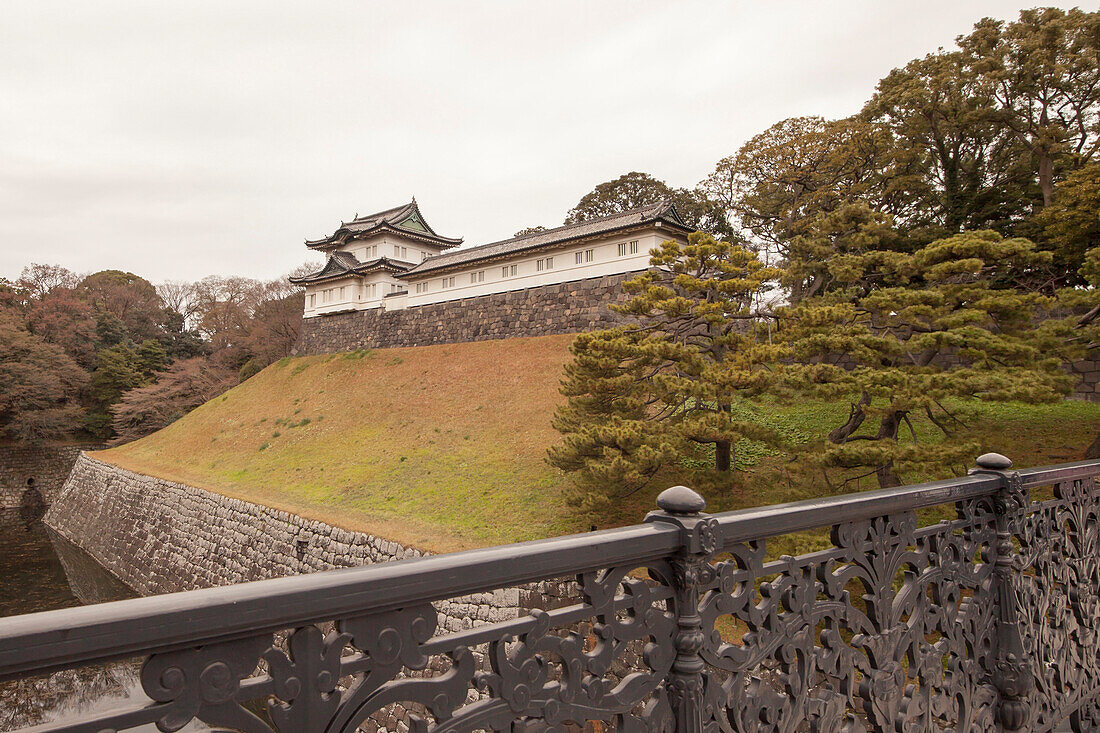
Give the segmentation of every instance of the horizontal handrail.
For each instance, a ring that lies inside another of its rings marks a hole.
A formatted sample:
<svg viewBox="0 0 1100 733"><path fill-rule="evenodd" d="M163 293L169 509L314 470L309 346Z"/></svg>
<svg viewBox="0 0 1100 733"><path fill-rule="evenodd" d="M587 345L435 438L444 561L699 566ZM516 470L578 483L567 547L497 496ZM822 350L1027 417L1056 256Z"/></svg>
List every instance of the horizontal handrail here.
<svg viewBox="0 0 1100 733"><path fill-rule="evenodd" d="M1030 468L1018 472L1024 488L1033 488L1058 482L1087 479L1096 476L1100 468L1100 460L1094 459Z"/></svg>
<svg viewBox="0 0 1100 733"><path fill-rule="evenodd" d="M35 671L45 672L86 663L122 658L139 653L153 653L214 641L251 636L308 623L370 613L616 566L657 560L676 551L680 545L679 532L673 527L636 526L369 565L23 615L0 619L0 681Z"/></svg>
<svg viewBox="0 0 1100 733"><path fill-rule="evenodd" d="M1003 480L999 474L978 472L962 477L928 482L896 488L883 489L794 502L756 507L713 515L719 521L722 542L726 546L754 539L762 539L830 526L847 521L858 521L902 511L914 511L991 494L1001 487ZM1086 460L1077 462L1026 469L1018 472L1024 488L1033 488L1057 482L1090 478L1100 473L1100 460Z"/></svg>
<svg viewBox="0 0 1100 733"><path fill-rule="evenodd" d="M1002 480L998 475L974 474L966 477L924 483L909 486L757 507L714 515L719 522L723 545L727 546L745 541L773 537L825 527L848 521L856 521L903 511L916 510L965 500L991 494L1000 487Z"/></svg>
<svg viewBox="0 0 1100 733"><path fill-rule="evenodd" d="M642 565L671 555L681 549L681 531L668 523L655 523L426 557L24 615L0 619L0 680L87 664L261 634L310 623L390 610L402 607L624 565ZM994 473L978 473L959 478L716 514L720 544L724 546L898 512L915 510L990 495L1001 487L1005 479ZM1032 487L1053 482L1088 478L1100 473L1100 459L1031 469L1019 472L1025 486Z"/></svg>

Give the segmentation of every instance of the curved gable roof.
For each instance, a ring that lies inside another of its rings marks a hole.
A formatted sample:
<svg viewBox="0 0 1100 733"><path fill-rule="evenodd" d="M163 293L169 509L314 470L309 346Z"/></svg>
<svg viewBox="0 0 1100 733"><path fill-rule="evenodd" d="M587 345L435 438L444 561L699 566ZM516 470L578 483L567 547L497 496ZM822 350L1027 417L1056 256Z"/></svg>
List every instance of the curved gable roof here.
<svg viewBox="0 0 1100 733"><path fill-rule="evenodd" d="M306 240L306 245L311 248L325 249L353 238L364 236L382 231L390 231L408 237L432 243L444 249L458 246L463 240L459 238L451 238L440 235L426 222L414 198L411 202L382 211L362 216L357 216L349 222L341 222L340 226L332 235L318 240Z"/></svg>
<svg viewBox="0 0 1100 733"><path fill-rule="evenodd" d="M331 252L322 269L308 275L289 278L290 282L300 285L305 285L334 279L350 275L359 275L381 270L385 270L395 274L403 273L414 267L414 263L405 262L385 257L381 257L365 262L361 262L351 253L339 251Z"/></svg>

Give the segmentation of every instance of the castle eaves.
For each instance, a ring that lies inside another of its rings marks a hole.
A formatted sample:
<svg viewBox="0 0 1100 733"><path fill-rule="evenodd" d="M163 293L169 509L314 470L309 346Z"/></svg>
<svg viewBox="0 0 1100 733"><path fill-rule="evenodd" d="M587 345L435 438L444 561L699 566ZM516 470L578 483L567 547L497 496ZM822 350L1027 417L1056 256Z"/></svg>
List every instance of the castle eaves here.
<svg viewBox="0 0 1100 733"><path fill-rule="evenodd" d="M335 246L352 238L365 236L376 232L389 231L414 239L432 243L443 249L455 247L462 243L462 239L445 237L436 232L427 224L414 198L410 203L363 216L357 216L349 222L342 222L339 228L329 236L318 240L306 240L307 247L314 249L325 249Z"/></svg>
<svg viewBox="0 0 1100 733"><path fill-rule="evenodd" d="M394 274L403 273L414 267L414 263L383 257L378 258L364 262L359 262L355 256L348 252L337 251L331 253L324 267L318 272L303 276L288 278L293 284L303 285L325 281L352 275L360 275L380 271L387 271Z"/></svg>
<svg viewBox="0 0 1100 733"><path fill-rule="evenodd" d="M516 253L558 245L577 240L660 222L682 232L690 232L691 228L686 226L669 200L660 202L619 213L483 245L452 251L431 257L402 275L401 279L416 279L420 276L480 261L495 259Z"/></svg>

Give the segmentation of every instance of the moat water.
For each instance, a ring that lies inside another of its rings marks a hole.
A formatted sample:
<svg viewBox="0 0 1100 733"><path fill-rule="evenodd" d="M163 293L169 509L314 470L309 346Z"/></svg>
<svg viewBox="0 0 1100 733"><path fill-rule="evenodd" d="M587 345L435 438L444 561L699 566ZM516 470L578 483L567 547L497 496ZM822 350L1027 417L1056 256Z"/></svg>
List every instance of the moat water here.
<svg viewBox="0 0 1100 733"><path fill-rule="evenodd" d="M0 510L0 626L4 617L122 599L134 596L134 592L112 576L88 555L46 527L41 520L45 507L38 506L12 510ZM147 700L140 688L137 661L92 666L9 682L0 682L0 731L10 731L29 726L62 721L71 717L129 707ZM152 725L135 730L156 731ZM188 726L187 731L205 729Z"/></svg>

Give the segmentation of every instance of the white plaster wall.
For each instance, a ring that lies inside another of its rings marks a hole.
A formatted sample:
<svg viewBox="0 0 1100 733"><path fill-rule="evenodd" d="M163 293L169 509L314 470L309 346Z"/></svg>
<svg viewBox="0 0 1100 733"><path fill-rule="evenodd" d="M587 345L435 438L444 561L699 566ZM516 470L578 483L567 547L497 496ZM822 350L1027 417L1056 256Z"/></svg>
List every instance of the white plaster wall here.
<svg viewBox="0 0 1100 733"><path fill-rule="evenodd" d="M649 266L650 252L671 237L685 242L683 235L658 228L648 230L577 243L535 253L518 255L488 263L472 264L463 269L447 272L445 277L454 279L454 287L443 288L441 281L444 275L434 275L415 280L399 280L385 273L376 273L366 276L364 283L378 282L378 295L368 298L358 289L345 291L345 299L338 299L338 281L307 287L304 318L352 310L365 310L382 307L389 311L448 301L641 270ZM354 242L346 248L360 258L361 242L379 245L379 257L385 252L392 256L393 243L397 238L381 235ZM639 240L638 254L618 256L618 244ZM575 253L593 249L593 261L576 264ZM554 257L554 269L538 271L537 260ZM335 300L322 304L321 291L337 287ZM386 296L392 283L400 289L408 288L407 296ZM502 277L502 267L514 264L518 267L517 276ZM469 274L485 270L485 281L471 283ZM416 292L417 282L427 284L427 291ZM316 305L311 308L309 295L317 293Z"/></svg>
<svg viewBox="0 0 1100 733"><path fill-rule="evenodd" d="M408 282L409 292L405 307L410 307L484 295L646 269L649 265L650 251L672 236L665 231L632 234L601 240L586 242L514 257L509 259L471 265L465 268ZM618 256L618 244L627 242L638 239L640 249L636 255ZM578 265L575 261L575 252L593 249L593 260ZM547 257L554 257L554 266L552 270L537 271L537 261ZM502 277L502 266L518 264L517 276ZM470 273L485 270L485 281L476 283L470 283ZM454 278L454 287L443 288L441 281L443 277ZM427 292L416 293L417 282L427 284Z"/></svg>
<svg viewBox="0 0 1100 733"><path fill-rule="evenodd" d="M422 261L425 255L433 255L441 253L442 249L417 240L409 239L389 233L351 240L339 250L349 252L362 262L379 257L395 258L414 263L418 263ZM407 254L401 255L395 251L395 247L404 247ZM367 253L368 248L377 246L377 252Z"/></svg>
<svg viewBox="0 0 1100 733"><path fill-rule="evenodd" d="M356 301L359 291L359 286L356 278L350 277L316 284L307 285L305 292L305 304L304 317L344 311L351 309ZM326 291L331 291L331 297L326 303L325 296ZM340 287L344 287L344 297L340 296Z"/></svg>
<svg viewBox="0 0 1100 733"><path fill-rule="evenodd" d="M408 293L402 293L385 298L383 305L386 311L405 310L408 306Z"/></svg>
<svg viewBox="0 0 1100 733"><path fill-rule="evenodd" d="M347 278L306 286L304 318L351 310L365 310L383 307L384 296L391 292L390 288L404 289L407 285L384 272L376 272L359 277ZM323 293L327 290L333 291L333 298L328 302L324 302ZM316 296L315 305L311 307L311 294ZM367 286L376 285L373 296ZM340 286L345 288L344 297L340 298Z"/></svg>

